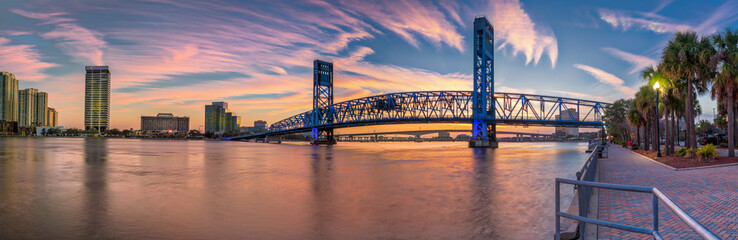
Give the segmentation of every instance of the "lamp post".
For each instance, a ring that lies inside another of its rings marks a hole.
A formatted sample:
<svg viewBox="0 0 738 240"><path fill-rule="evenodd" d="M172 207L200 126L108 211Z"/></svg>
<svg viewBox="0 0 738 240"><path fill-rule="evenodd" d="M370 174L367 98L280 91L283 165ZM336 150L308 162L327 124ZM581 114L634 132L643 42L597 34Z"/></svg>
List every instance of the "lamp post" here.
<svg viewBox="0 0 738 240"><path fill-rule="evenodd" d="M653 88L656 90L656 123L657 133L656 137L657 143L656 147L657 149L657 156L655 157L662 157L660 147L660 130L658 106L659 106L659 89L660 85L658 81L654 84Z"/></svg>

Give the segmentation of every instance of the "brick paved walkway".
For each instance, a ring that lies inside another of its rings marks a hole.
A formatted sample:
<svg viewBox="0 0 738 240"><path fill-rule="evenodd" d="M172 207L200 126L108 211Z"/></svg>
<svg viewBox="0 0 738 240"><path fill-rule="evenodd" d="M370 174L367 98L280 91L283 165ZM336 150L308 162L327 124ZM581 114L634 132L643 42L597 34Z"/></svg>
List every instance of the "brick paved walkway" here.
<svg viewBox="0 0 738 240"><path fill-rule="evenodd" d="M611 145L609 149L609 158L600 160L599 171L600 182L657 187L668 197L694 218L723 239L738 239L738 166L734 166L682 171L672 171L619 146ZM598 219L636 226L650 229L652 225L652 195L644 193L635 193L600 189ZM702 239L694 232L668 209L663 204L659 204L659 229L665 239ZM625 232L619 230L599 227L598 239L653 239L647 235Z"/></svg>

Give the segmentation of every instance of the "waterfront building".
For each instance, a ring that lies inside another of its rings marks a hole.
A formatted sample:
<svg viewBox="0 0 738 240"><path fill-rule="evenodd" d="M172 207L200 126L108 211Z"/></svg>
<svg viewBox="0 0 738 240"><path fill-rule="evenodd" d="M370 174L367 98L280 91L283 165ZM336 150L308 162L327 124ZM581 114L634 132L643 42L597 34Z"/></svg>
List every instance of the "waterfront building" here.
<svg viewBox="0 0 738 240"><path fill-rule="evenodd" d="M35 116L34 114L35 119L33 120L34 124L34 126L48 126L48 119L47 115L48 107L48 94L45 92L40 92L40 91L36 93L36 102L35 100L36 105L34 109L35 111Z"/></svg>
<svg viewBox="0 0 738 240"><path fill-rule="evenodd" d="M46 119L47 126L51 127L55 127L58 126L58 112L53 108L47 108L47 121Z"/></svg>
<svg viewBox="0 0 738 240"><path fill-rule="evenodd" d="M230 126L230 131L233 131L240 132L241 118L241 116L236 116L238 115L233 114L231 118L231 121L229 122L231 127Z"/></svg>
<svg viewBox="0 0 738 240"><path fill-rule="evenodd" d="M578 127L555 127L555 132L557 136L563 138L572 137L577 138L579 135ZM579 116L577 111L575 110L577 109L567 109L569 110L565 110L561 111L561 115L556 115L557 120L560 116L560 120L565 121L569 120L570 121L578 121Z"/></svg>
<svg viewBox="0 0 738 240"><path fill-rule="evenodd" d="M85 130L96 130L99 132L104 132L109 128L110 118L110 100L111 74L108 66L86 66L85 69L86 73L85 78L85 116L84 120Z"/></svg>
<svg viewBox="0 0 738 240"><path fill-rule="evenodd" d="M18 81L13 73L5 72L0 72L0 121L17 122L18 120L18 100Z"/></svg>
<svg viewBox="0 0 738 240"><path fill-rule="evenodd" d="M158 132L183 133L189 132L189 117L186 116L182 117L175 116L171 113L160 113L155 116L141 116L141 131Z"/></svg>
<svg viewBox="0 0 738 240"><path fill-rule="evenodd" d="M247 132L258 133L265 132L267 129L267 122L262 120L256 120L258 121L254 121L254 126L250 127L241 127L241 132Z"/></svg>
<svg viewBox="0 0 738 240"><path fill-rule="evenodd" d="M32 127L37 126L37 119L36 114L38 89L29 88L22 90L18 91L19 100L18 109L18 123L19 127Z"/></svg>
<svg viewBox="0 0 738 240"><path fill-rule="evenodd" d="M212 133L219 134L227 132L236 132L240 131L240 127L241 117L231 112L228 108L228 103L224 102L214 102L210 105L205 105L205 133Z"/></svg>
<svg viewBox="0 0 738 240"><path fill-rule="evenodd" d="M255 129L266 130L266 128L267 122L263 120L256 120L258 121L254 121L254 127Z"/></svg>

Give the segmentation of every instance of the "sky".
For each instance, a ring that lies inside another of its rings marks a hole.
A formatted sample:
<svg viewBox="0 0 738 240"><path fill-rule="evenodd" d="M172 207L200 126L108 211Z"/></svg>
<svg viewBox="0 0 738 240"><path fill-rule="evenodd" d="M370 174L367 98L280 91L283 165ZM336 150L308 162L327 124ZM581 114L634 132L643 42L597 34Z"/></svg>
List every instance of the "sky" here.
<svg viewBox="0 0 738 240"><path fill-rule="evenodd" d="M36 88L49 93L49 106L59 110L59 125L83 128L84 88L84 65L109 65L112 73L111 128L139 128L140 116L167 112L190 117L191 129L201 129L204 121L204 105L214 101L228 101L231 110L242 117L242 125L249 126L260 118L270 123L312 109L312 65L314 59L333 61L336 70L334 78L335 102L384 93L423 90L472 90L472 30L474 16L487 16L495 30L495 87L497 92L531 93L611 102L620 98L631 98L636 89L645 83L639 76L640 70L657 62L664 46L676 31L690 30L706 36L725 29L738 27L738 0L722 1L525 1L503 0L477 1L434 1L412 0L378 1L340 0L279 1L191 0L104 1L96 0L4 0L0 13L0 70L14 73L20 81L20 88ZM703 109L702 119L711 119L715 102L706 95L699 98Z"/></svg>

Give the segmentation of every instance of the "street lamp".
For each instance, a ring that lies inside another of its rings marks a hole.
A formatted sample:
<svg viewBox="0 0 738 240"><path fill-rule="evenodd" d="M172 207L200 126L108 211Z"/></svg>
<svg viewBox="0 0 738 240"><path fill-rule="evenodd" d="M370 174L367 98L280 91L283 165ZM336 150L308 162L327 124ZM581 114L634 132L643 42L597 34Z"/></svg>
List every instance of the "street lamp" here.
<svg viewBox="0 0 738 240"><path fill-rule="evenodd" d="M658 81L656 81L653 87L656 91L656 122L657 134L656 139L657 137L657 143L656 147L657 149L657 156L655 157L662 157L660 147L660 129L658 108L659 104L659 89L660 85Z"/></svg>

